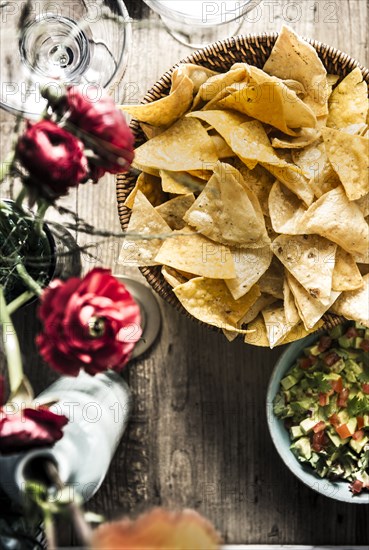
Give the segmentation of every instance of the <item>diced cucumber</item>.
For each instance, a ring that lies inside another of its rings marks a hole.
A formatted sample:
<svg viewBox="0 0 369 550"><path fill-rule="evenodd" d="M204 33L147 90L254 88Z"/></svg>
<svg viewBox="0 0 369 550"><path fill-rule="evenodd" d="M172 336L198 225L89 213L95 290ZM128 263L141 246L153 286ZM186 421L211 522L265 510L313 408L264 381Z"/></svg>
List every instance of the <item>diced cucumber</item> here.
<svg viewBox="0 0 369 550"><path fill-rule="evenodd" d="M294 440L299 438L303 436L303 433L300 426L292 426L290 429L290 431L291 439Z"/></svg>
<svg viewBox="0 0 369 550"><path fill-rule="evenodd" d="M354 338L349 338L345 336L342 336L338 338L338 343L342 348L347 349L351 347L353 347L354 342Z"/></svg>
<svg viewBox="0 0 369 550"><path fill-rule="evenodd" d="M350 447L357 453L360 454L366 444L369 440L368 436L364 436L361 440L355 440L351 438L350 442L349 443Z"/></svg>
<svg viewBox="0 0 369 550"><path fill-rule="evenodd" d="M306 435L310 433L315 425L317 424L317 419L307 418L300 423L300 427L303 433Z"/></svg>
<svg viewBox="0 0 369 550"><path fill-rule="evenodd" d="M343 326L341 325L337 325L330 330L329 334L332 339L337 339L342 336L343 332Z"/></svg>
<svg viewBox="0 0 369 550"><path fill-rule="evenodd" d="M330 431L327 431L328 436L334 445L338 448L345 444L349 441L350 438L342 439L336 434Z"/></svg>
<svg viewBox="0 0 369 550"><path fill-rule="evenodd" d="M310 441L308 437L302 437L293 443L290 447L291 451L301 460L302 458L302 461L306 461L310 460L311 456L311 448Z"/></svg>
<svg viewBox="0 0 369 550"><path fill-rule="evenodd" d="M281 386L282 386L284 390L288 390L294 386L298 381L295 377L290 374L281 380Z"/></svg>

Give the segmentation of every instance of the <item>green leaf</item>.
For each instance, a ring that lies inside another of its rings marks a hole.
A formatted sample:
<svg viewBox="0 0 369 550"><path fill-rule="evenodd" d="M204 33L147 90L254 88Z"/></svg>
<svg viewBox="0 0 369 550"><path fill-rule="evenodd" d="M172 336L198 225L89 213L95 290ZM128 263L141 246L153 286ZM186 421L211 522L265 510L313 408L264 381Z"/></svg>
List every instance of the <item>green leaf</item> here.
<svg viewBox="0 0 369 550"><path fill-rule="evenodd" d="M360 363L361 361L363 368L363 373L362 373L358 376L358 380L361 382L365 383L369 383L369 354L364 352L360 354L360 355L357 362Z"/></svg>
<svg viewBox="0 0 369 550"><path fill-rule="evenodd" d="M309 379L309 383L312 389L314 389L318 392L321 393L325 393L329 392L332 388L331 384L330 383L325 377L323 373L319 372L315 372L311 374L313 375L306 375Z"/></svg>
<svg viewBox="0 0 369 550"><path fill-rule="evenodd" d="M361 398L357 397L359 396L354 396L353 398L348 401L347 410L348 414L352 417L361 416L365 414L369 413L369 399L365 397Z"/></svg>

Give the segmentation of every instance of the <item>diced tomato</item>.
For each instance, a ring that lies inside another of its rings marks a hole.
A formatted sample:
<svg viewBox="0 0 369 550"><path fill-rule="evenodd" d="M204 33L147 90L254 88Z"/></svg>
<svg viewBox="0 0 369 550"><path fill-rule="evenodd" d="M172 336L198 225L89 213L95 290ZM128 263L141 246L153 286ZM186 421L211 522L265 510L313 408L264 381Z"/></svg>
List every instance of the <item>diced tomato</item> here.
<svg viewBox="0 0 369 550"><path fill-rule="evenodd" d="M332 389L335 391L333 392L340 393L343 389L343 381L341 377L339 379L331 381Z"/></svg>
<svg viewBox="0 0 369 550"><path fill-rule="evenodd" d="M329 352L324 358L324 361L327 366L333 366L340 358L337 353L333 352Z"/></svg>
<svg viewBox="0 0 369 550"><path fill-rule="evenodd" d="M359 429L352 435L352 439L358 441L362 440L365 434L364 435L364 430L360 429Z"/></svg>
<svg viewBox="0 0 369 550"><path fill-rule="evenodd" d="M345 335L347 338L356 338L358 335L359 334L357 330L354 326L350 326L346 332Z"/></svg>
<svg viewBox="0 0 369 550"><path fill-rule="evenodd" d="M349 487L350 491L354 494L358 494L362 491L363 487L363 482L359 480L355 480Z"/></svg>
<svg viewBox="0 0 369 550"><path fill-rule="evenodd" d="M319 404L320 406L324 406L328 405L329 401L329 397L328 394L324 393L319 393Z"/></svg>
<svg viewBox="0 0 369 550"><path fill-rule="evenodd" d="M360 348L364 350L365 351L369 351L369 339L364 339L360 344Z"/></svg>
<svg viewBox="0 0 369 550"><path fill-rule="evenodd" d="M328 443L326 434L325 434L324 430L318 432L313 434L312 441L312 449L317 452L319 452L323 450L327 444Z"/></svg>
<svg viewBox="0 0 369 550"><path fill-rule="evenodd" d="M318 433L324 430L325 428L325 422L323 421L319 421L313 428L313 432L316 433Z"/></svg>
<svg viewBox="0 0 369 550"><path fill-rule="evenodd" d="M315 356L310 355L306 357L304 357L299 359L299 364L300 368L305 370L311 367L316 361L317 360Z"/></svg>
<svg viewBox="0 0 369 550"><path fill-rule="evenodd" d="M363 383L362 386L362 390L365 394L369 394L369 383Z"/></svg>
<svg viewBox="0 0 369 550"><path fill-rule="evenodd" d="M341 439L345 439L349 437L352 435L348 428L347 424L343 424L339 426L337 426L335 427L336 431L337 432Z"/></svg>
<svg viewBox="0 0 369 550"><path fill-rule="evenodd" d="M349 395L349 390L348 388L344 388L339 394L337 400L337 406L340 407L345 408L347 405L347 403Z"/></svg>
<svg viewBox="0 0 369 550"><path fill-rule="evenodd" d="M322 335L319 341L318 348L318 350L321 352L325 351L329 349L332 343L332 339L328 336L326 335Z"/></svg>
<svg viewBox="0 0 369 550"><path fill-rule="evenodd" d="M329 418L329 421L332 426L336 428L341 424L339 417L337 413L333 413Z"/></svg>
<svg viewBox="0 0 369 550"><path fill-rule="evenodd" d="M357 419L357 426L358 430L361 430L364 426L364 418L362 416L358 416Z"/></svg>

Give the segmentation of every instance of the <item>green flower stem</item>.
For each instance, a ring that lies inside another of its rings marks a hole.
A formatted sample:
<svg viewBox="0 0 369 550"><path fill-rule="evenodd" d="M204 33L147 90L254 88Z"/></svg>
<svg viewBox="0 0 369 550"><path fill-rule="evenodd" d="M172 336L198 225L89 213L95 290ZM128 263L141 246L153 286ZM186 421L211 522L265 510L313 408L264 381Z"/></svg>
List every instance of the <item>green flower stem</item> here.
<svg viewBox="0 0 369 550"><path fill-rule="evenodd" d="M35 227L36 234L40 236L43 235L43 226L45 214L50 205L49 203L43 200L38 203L38 207L36 216Z"/></svg>
<svg viewBox="0 0 369 550"><path fill-rule="evenodd" d="M24 378L23 366L19 344L15 329L8 311L2 288L0 286L0 324L2 327L2 336L5 354L7 359L9 378L9 382L11 394L16 395L18 390L21 386Z"/></svg>
<svg viewBox="0 0 369 550"><path fill-rule="evenodd" d="M0 163L0 183L2 183L5 178L11 170L12 167L15 159L15 154L14 150L9 153L4 161Z"/></svg>
<svg viewBox="0 0 369 550"><path fill-rule="evenodd" d="M20 208L22 208L22 206L23 202L27 195L27 192L25 187L22 187L22 188L17 197L15 201L16 206Z"/></svg>
<svg viewBox="0 0 369 550"><path fill-rule="evenodd" d="M21 261L19 261L16 265L17 272L20 277L25 284L33 294L39 296L42 294L43 290L41 286L30 276L25 267Z"/></svg>
<svg viewBox="0 0 369 550"><path fill-rule="evenodd" d="M23 305L25 304L36 295L35 294L32 290L27 290L7 305L7 309L10 316L11 315L18 309Z"/></svg>

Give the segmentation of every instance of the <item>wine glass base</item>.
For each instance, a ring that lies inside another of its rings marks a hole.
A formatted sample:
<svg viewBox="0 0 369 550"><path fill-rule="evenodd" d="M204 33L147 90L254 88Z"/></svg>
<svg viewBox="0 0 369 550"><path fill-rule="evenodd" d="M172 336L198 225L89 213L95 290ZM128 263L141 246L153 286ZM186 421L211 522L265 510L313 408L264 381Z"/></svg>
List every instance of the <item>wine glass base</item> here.
<svg viewBox="0 0 369 550"><path fill-rule="evenodd" d="M125 285L127 289L140 307L141 318L142 334L140 341L136 344L132 355L132 359L136 359L145 353L155 342L159 334L161 327L161 314L158 302L150 288L134 279L122 276L117 276L116 278Z"/></svg>

